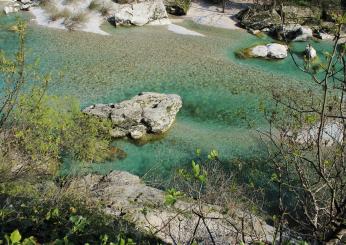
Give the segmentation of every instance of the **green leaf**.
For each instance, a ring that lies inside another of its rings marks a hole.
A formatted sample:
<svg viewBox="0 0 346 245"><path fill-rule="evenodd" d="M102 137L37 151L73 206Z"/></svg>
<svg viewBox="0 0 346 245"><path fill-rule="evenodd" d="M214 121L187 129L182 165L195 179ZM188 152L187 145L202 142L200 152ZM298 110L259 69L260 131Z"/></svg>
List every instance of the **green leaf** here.
<svg viewBox="0 0 346 245"><path fill-rule="evenodd" d="M21 239L21 235L19 231L17 230L16 230L12 232L10 236L10 239L12 244L19 243Z"/></svg>
<svg viewBox="0 0 346 245"><path fill-rule="evenodd" d="M170 189L166 191L164 203L167 205L171 206L175 204L178 199L179 198L183 196L183 193L179 191L177 191L173 188L171 189Z"/></svg>
<svg viewBox="0 0 346 245"><path fill-rule="evenodd" d="M200 173L200 165L195 163L192 159L192 169L195 177L198 178L198 177Z"/></svg>
<svg viewBox="0 0 346 245"><path fill-rule="evenodd" d="M213 149L208 156L208 159L212 160L216 160L214 159L218 158L218 151Z"/></svg>

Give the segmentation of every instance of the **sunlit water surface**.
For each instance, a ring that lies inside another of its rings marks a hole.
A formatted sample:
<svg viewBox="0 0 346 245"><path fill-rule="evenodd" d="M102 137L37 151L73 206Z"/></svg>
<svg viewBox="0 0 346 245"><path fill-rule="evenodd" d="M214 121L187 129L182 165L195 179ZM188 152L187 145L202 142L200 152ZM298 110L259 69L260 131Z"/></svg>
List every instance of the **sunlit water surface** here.
<svg viewBox="0 0 346 245"><path fill-rule="evenodd" d="M243 31L233 31L202 26L185 21L181 25L198 32L203 33L205 37L179 35L168 31L165 26L157 27L148 26L137 28L115 28L107 24L102 28L113 35L108 36L79 32L69 32L44 28L30 24L27 39L28 56L40 59L41 72L50 72L54 78L50 85L49 93L53 94L74 96L80 100L82 106L98 103L118 102L130 98L140 92L147 91L179 94L183 100L183 106L172 129L162 138L145 144L136 144L128 140L117 140L113 144L126 152L127 156L124 160L117 160L85 167L83 171L94 171L105 173L113 169L126 170L139 175L152 171L163 176L169 173L173 168L186 164L193 156L196 148L201 148L205 153L212 149L218 149L222 159L247 158L260 155L262 151L258 141L255 129L266 127L262 114L258 109L259 100L268 98L268 91L275 87L283 89L306 82L307 78L304 74L299 73L291 60L271 61L252 59L240 60L234 54L236 50L259 43L266 43L270 39L260 39L250 35ZM7 31L8 24L15 21L15 15L0 18L0 48L11 54L16 47L15 35ZM65 161L64 172L82 171L69 161ZM328 47L328 43L313 43L321 52ZM296 50L303 50L307 43L299 43L294 45Z"/></svg>

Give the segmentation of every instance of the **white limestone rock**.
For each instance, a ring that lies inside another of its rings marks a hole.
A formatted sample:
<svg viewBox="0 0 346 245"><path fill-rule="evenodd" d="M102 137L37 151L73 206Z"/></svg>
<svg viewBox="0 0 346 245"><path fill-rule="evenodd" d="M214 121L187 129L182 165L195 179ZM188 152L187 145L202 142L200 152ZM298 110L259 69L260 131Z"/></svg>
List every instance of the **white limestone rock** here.
<svg viewBox="0 0 346 245"><path fill-rule="evenodd" d="M161 23L167 23L168 17L165 7L162 0L151 0L132 4L119 4L114 10L112 15L114 19L115 24L125 25L129 25L142 26L151 22L155 22L155 24Z"/></svg>
<svg viewBox="0 0 346 245"><path fill-rule="evenodd" d="M260 57L264 58L268 56L268 50L267 46L263 45L258 45L260 46L255 46L255 47L251 49L251 55L254 57Z"/></svg>
<svg viewBox="0 0 346 245"><path fill-rule="evenodd" d="M288 47L285 45L274 43L267 45L268 51L268 57L278 59L282 59L287 57L288 53Z"/></svg>
<svg viewBox="0 0 346 245"><path fill-rule="evenodd" d="M117 138L127 136L129 136L134 139L139 139L148 134L160 134L166 132L172 125L178 112L182 106L182 101L180 96L173 94L161 94L159 93L143 92L129 100L126 100L117 104L98 104L87 107L83 111L84 113L102 118L108 119L112 121L113 128L110 133L113 137Z"/></svg>
<svg viewBox="0 0 346 245"><path fill-rule="evenodd" d="M251 48L250 52L252 57L268 58L275 59L283 59L287 57L288 53L287 54L288 48L286 45L284 45L276 43L270 43L272 44L263 45L259 45L252 48Z"/></svg>

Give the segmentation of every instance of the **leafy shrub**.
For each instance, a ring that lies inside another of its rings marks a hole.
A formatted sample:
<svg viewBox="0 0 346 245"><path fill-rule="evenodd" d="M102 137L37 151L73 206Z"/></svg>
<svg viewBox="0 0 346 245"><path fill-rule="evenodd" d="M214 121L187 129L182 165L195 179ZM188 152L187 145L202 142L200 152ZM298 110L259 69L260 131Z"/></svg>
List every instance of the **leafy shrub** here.
<svg viewBox="0 0 346 245"><path fill-rule="evenodd" d="M14 112L14 116L16 119L16 123L13 129L14 135L18 143L26 154L34 161L40 161L59 160L63 155L67 155L77 160L89 162L96 162L101 161L109 156L109 146L110 142L109 131L110 126L109 122L90 117L84 114L80 111L80 107L77 101L71 98L60 97L43 95L41 89L33 89L32 93L24 94L20 97L18 106Z"/></svg>
<svg viewBox="0 0 346 245"><path fill-rule="evenodd" d="M99 208L98 204L91 203L86 196L81 195L71 188L63 187L59 187L53 182L46 180L41 184L37 184L27 181L13 182L0 185L0 244L16 245L53 244L100 244L107 245L114 244L124 245L147 244L159 244L159 241L135 230L133 225L127 222L109 215L104 214ZM26 192L27 186L30 191Z"/></svg>

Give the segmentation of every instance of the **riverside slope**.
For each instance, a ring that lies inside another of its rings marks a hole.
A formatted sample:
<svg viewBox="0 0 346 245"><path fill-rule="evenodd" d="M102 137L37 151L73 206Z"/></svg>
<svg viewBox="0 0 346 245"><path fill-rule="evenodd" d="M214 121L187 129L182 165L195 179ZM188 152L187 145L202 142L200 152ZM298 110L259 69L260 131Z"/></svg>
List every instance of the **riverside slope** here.
<svg viewBox="0 0 346 245"><path fill-rule="evenodd" d="M104 211L109 214L124 218L132 223L141 231L150 233L170 244L189 244L191 237L198 241L206 241L206 244L211 244L209 233L211 233L216 244L235 244L243 240L247 243L258 241L270 242L273 240L274 228L268 225L261 219L251 214L242 211L235 208L227 212L223 212L221 207L197 202L186 198L182 200L178 200L174 206L170 206L164 205L165 195L163 191L147 186L136 176L126 172L116 171L112 171L107 176L91 174L75 180L71 183L71 187L87 195L96 202L100 201L105 204ZM206 218L197 225L199 217L195 213L202 213Z"/></svg>

